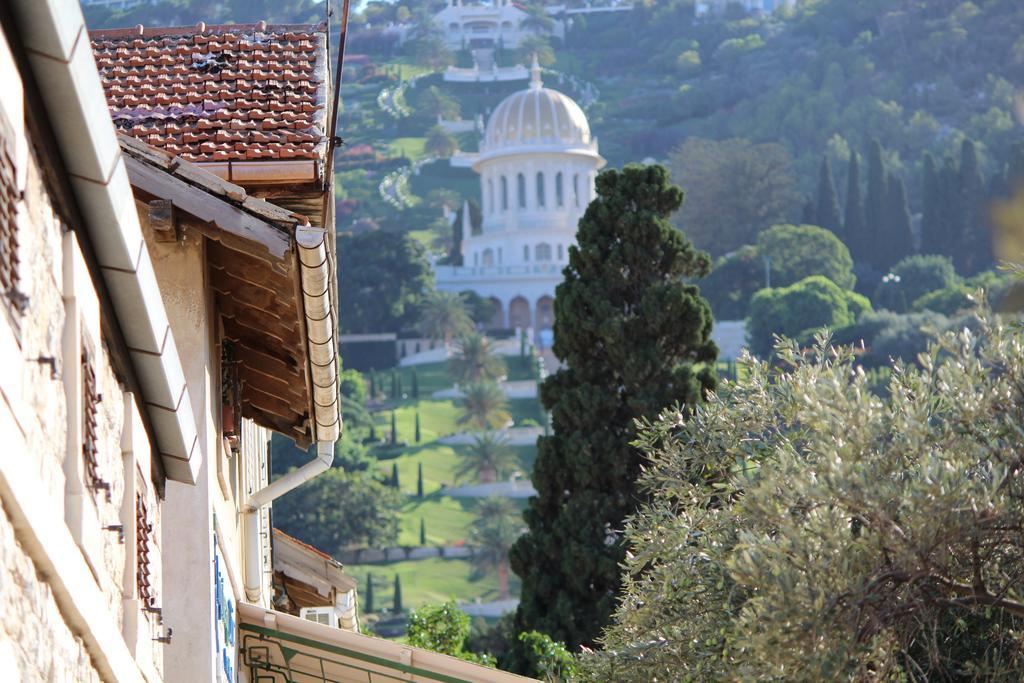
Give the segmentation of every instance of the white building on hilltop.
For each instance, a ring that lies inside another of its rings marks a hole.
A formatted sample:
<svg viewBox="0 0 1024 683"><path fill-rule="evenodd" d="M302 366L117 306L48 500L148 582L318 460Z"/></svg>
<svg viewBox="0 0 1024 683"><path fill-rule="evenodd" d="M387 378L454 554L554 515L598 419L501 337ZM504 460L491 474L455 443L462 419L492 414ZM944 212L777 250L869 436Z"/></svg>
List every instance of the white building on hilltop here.
<svg viewBox="0 0 1024 683"><path fill-rule="evenodd" d="M700 17L723 13L731 6L736 6L748 13L769 14L784 8L794 8L797 0L698 0L695 4L695 16Z"/></svg>
<svg viewBox="0 0 1024 683"><path fill-rule="evenodd" d="M567 263L569 246L575 242L576 224L593 196L596 174L606 163L599 154L597 140L591 134L585 114L570 97L541 85L540 69L535 58L529 88L513 94L500 103L489 118L478 155L471 157L471 165L481 178L482 229L474 234L468 221L468 211L463 211L463 239L460 247L464 266L437 266L436 271L437 289L456 292L471 290L499 305L491 326L542 330L552 327L555 288L562 280L562 270Z"/></svg>
<svg viewBox="0 0 1024 683"><path fill-rule="evenodd" d="M435 24L440 28L444 42L450 49L499 48L513 49L518 47L522 39L530 35L548 33L530 23L530 15L518 7L510 0L491 0L484 2L469 0L448 0L448 5L434 16ZM559 38L564 38L564 26L562 21L554 20L550 33Z"/></svg>

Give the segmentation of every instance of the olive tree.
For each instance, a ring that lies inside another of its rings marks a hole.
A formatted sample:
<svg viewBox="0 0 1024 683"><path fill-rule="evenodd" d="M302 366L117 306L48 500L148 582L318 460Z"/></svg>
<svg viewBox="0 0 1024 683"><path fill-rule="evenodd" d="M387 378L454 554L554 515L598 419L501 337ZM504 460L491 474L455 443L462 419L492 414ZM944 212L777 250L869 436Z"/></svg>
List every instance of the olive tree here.
<svg viewBox="0 0 1024 683"><path fill-rule="evenodd" d="M886 400L872 394L851 350L831 346L823 335L807 353L787 342L779 346L774 366L746 358L748 376L742 384L726 383L705 403L683 411L669 410L642 426L638 443L650 460L641 482L652 498L629 523L624 591L612 624L603 635L604 650L582 656L593 680L841 680L846 681L1017 680L1024 667L1024 384L1024 341L1019 330L981 316L976 334L967 329L944 333L916 365L893 367Z"/></svg>

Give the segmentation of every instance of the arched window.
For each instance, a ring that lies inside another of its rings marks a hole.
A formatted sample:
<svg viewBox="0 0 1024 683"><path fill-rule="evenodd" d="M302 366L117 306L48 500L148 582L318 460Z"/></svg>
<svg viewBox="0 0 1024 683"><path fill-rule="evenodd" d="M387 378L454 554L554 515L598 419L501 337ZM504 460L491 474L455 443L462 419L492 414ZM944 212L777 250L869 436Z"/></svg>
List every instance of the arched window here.
<svg viewBox="0 0 1024 683"><path fill-rule="evenodd" d="M493 180L489 178L487 182L488 184L488 212L493 214L495 210L494 197L494 193Z"/></svg>
<svg viewBox="0 0 1024 683"><path fill-rule="evenodd" d="M474 266L478 266L479 264L479 252L474 252L473 256L474 258Z"/></svg>
<svg viewBox="0 0 1024 683"><path fill-rule="evenodd" d="M497 252L497 263L498 265L502 265L502 247L498 247Z"/></svg>
<svg viewBox="0 0 1024 683"><path fill-rule="evenodd" d="M557 260L561 262L564 258L564 249L562 244L557 245Z"/></svg>
<svg viewBox="0 0 1024 683"><path fill-rule="evenodd" d="M535 248L535 261L551 261L551 246L546 243L540 243Z"/></svg>
<svg viewBox="0 0 1024 683"><path fill-rule="evenodd" d="M577 209L580 205L579 178L579 174L574 174L573 179L573 188L574 204Z"/></svg>
<svg viewBox="0 0 1024 683"><path fill-rule="evenodd" d="M506 176L501 176L500 180L501 202L501 209L503 212L508 210L508 184Z"/></svg>
<svg viewBox="0 0 1024 683"><path fill-rule="evenodd" d="M523 174L519 173L517 177L518 208L522 209L528 208L527 207L526 182Z"/></svg>
<svg viewBox="0 0 1024 683"><path fill-rule="evenodd" d="M525 245L523 247L523 258L524 262L528 262L530 260L529 257L529 246Z"/></svg>
<svg viewBox="0 0 1024 683"><path fill-rule="evenodd" d="M564 206L563 176L563 172L557 172L555 178L555 185L556 205L560 208Z"/></svg>
<svg viewBox="0 0 1024 683"><path fill-rule="evenodd" d="M488 248L483 251L482 258L482 266L486 267L494 265L494 251L490 248Z"/></svg>
<svg viewBox="0 0 1024 683"><path fill-rule="evenodd" d="M546 203L545 192L544 175L541 171L536 174L536 188L537 204L538 208L544 208Z"/></svg>

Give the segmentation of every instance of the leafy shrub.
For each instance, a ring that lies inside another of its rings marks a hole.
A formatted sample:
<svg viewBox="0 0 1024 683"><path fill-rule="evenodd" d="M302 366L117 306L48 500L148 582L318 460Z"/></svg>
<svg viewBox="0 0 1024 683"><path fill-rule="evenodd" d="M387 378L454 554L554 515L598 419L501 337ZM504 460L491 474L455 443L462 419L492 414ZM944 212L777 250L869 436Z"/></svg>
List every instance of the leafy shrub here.
<svg viewBox="0 0 1024 683"><path fill-rule="evenodd" d="M946 256L930 254L928 255L916 255L905 258L896 264L890 271L891 276L886 276L878 287L872 300L877 307L884 308L898 312L905 312L921 297L933 291L953 287L960 282L951 259Z"/></svg>
<svg viewBox="0 0 1024 683"><path fill-rule="evenodd" d="M752 352L766 358L771 352L774 334L796 338L821 327L835 328L847 326L858 320L864 312L871 311L871 304L865 297L841 288L827 278L816 274L787 287L760 290L752 299L747 328L748 342Z"/></svg>
<svg viewBox="0 0 1024 683"><path fill-rule="evenodd" d="M827 229L810 225L792 225L785 224L774 226L760 233L757 240L758 250L761 256L770 259L772 285L777 287L790 285L813 275L824 276L843 289L852 290L857 282L853 272L853 262L847 246Z"/></svg>
<svg viewBox="0 0 1024 683"><path fill-rule="evenodd" d="M743 320L749 315L750 298L765 284L764 263L756 247L749 245L719 259L708 276L699 281L701 293L709 302L716 320Z"/></svg>
<svg viewBox="0 0 1024 683"><path fill-rule="evenodd" d="M454 602L447 602L439 605L425 605L415 610L410 614L407 632L408 643L414 647L418 647L488 666L494 666L494 658L488 654L479 654L467 651L465 645L471 629L469 616L457 608Z"/></svg>

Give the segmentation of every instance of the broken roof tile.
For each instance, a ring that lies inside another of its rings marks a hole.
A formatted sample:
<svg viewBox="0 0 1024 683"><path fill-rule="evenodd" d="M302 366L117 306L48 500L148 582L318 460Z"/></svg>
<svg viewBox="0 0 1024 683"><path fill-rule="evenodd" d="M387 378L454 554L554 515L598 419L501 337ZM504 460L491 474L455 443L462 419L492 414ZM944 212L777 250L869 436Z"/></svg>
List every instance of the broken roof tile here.
<svg viewBox="0 0 1024 683"><path fill-rule="evenodd" d="M326 37L324 25L278 26L264 24L178 27L174 28L133 28L90 32L90 39L116 129L193 161L225 161L251 159L323 159L328 106Z"/></svg>

